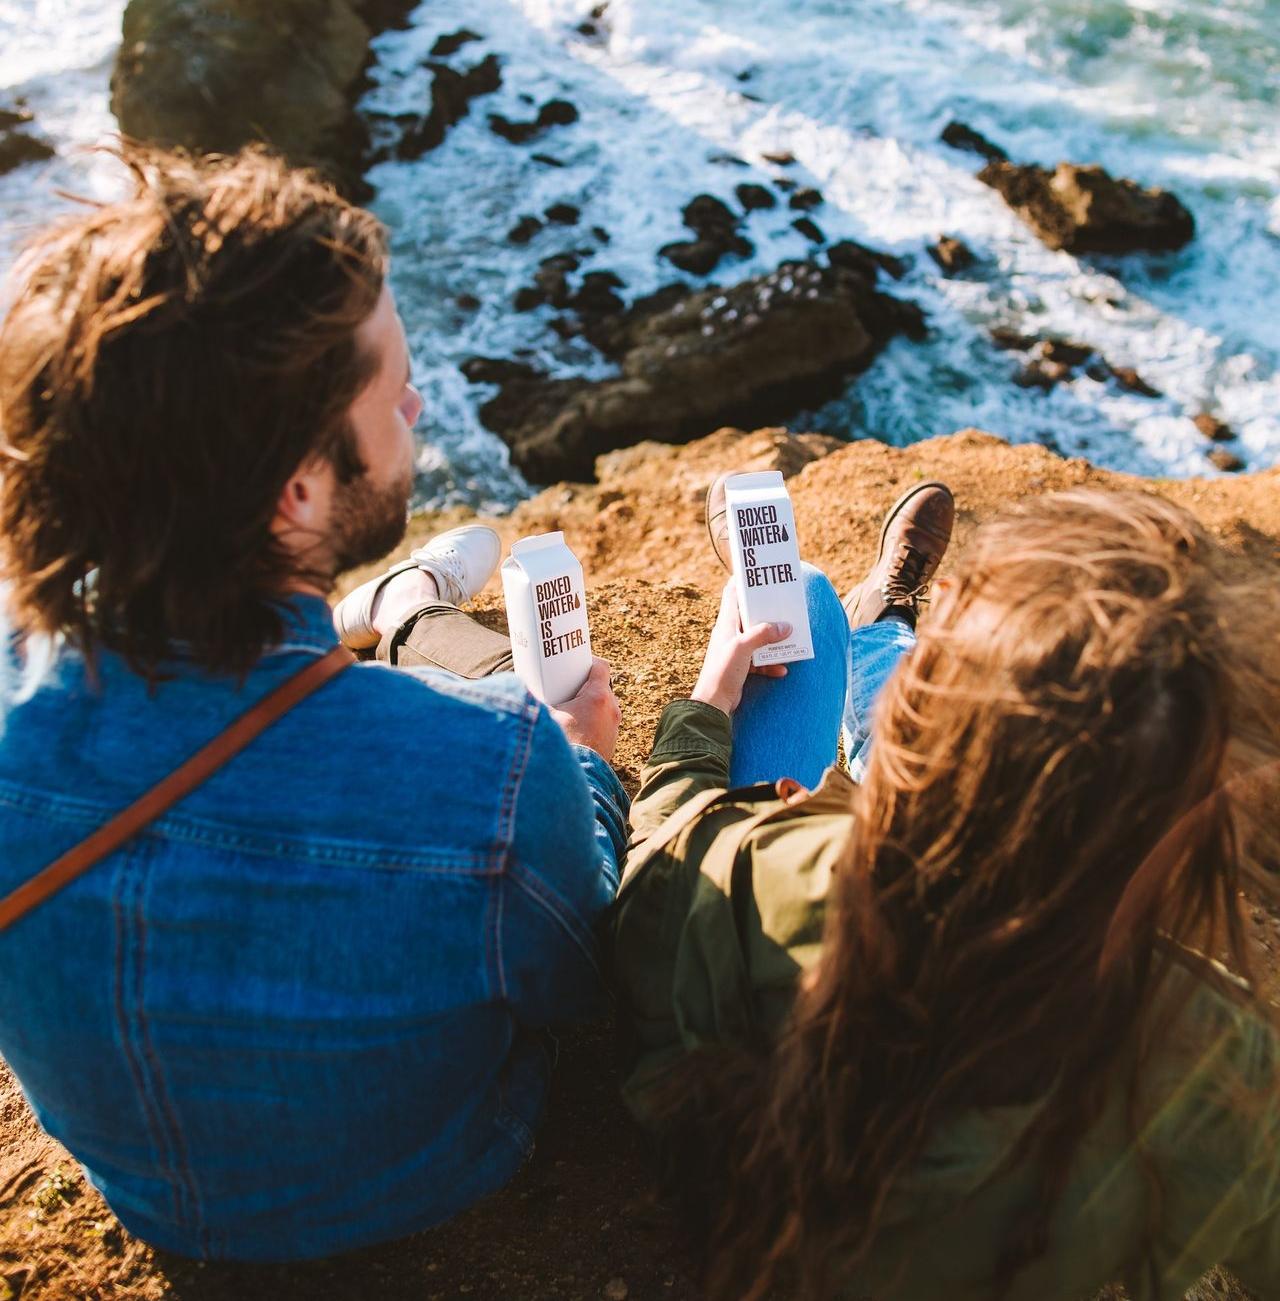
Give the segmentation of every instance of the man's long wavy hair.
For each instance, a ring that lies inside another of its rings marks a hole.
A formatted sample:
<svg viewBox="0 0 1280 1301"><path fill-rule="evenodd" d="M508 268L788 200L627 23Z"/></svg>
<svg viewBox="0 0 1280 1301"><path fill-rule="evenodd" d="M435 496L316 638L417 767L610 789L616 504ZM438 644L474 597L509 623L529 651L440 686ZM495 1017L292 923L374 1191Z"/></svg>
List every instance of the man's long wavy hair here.
<svg viewBox="0 0 1280 1301"><path fill-rule="evenodd" d="M1241 975L1249 974L1238 890L1259 853L1274 868L1273 846L1245 851L1241 817L1261 799L1242 774L1275 753L1280 701L1274 666L1252 652L1277 655L1275 600L1233 614L1234 593L1215 548L1188 514L1155 495L1074 491L1037 500L984 528L877 706L872 760L856 799L856 826L833 886L821 959L800 988L789 1022L774 1045L694 1055L671 1079L661 1099L683 1188L705 1212L710 1295L720 1301L762 1298L783 1279L809 1296L828 1296L874 1245L891 1191L941 1125L967 1109L1047 1100L1009 1161L1032 1164L1042 1194L1009 1231L993 1297L1045 1249L1048 1225L1075 1151L1127 1061L1141 1061L1158 1035L1157 996L1179 946L1227 956Z"/></svg>
<svg viewBox="0 0 1280 1301"><path fill-rule="evenodd" d="M294 565L270 529L280 494L293 471L312 458L327 458L344 484L363 471L348 418L351 403L371 378L376 360L357 345L356 330L377 305L386 271L385 235L375 218L343 201L331 187L259 149L200 160L126 144L118 151L134 180L129 196L65 220L37 238L17 265L13 297L0 328L0 573L9 585L9 609L22 631L68 635L88 653L105 641L150 677L179 642L183 654L212 671L242 673L283 633L280 597Z"/></svg>

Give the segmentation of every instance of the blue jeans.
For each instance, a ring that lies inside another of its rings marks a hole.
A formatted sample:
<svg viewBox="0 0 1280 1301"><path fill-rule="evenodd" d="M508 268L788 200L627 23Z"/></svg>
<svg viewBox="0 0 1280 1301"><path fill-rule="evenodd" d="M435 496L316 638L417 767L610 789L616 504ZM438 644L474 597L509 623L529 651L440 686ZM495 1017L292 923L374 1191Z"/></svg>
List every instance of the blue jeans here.
<svg viewBox="0 0 1280 1301"><path fill-rule="evenodd" d="M817 786L825 769L837 760L837 740L842 732L850 774L860 781L868 757L874 701L903 655L915 644L915 633L904 621L892 618L850 631L840 599L829 580L816 568L806 563L803 568L815 659L789 664L785 679L749 676L733 724L733 747L730 776L732 786L774 781L787 775L810 789Z"/></svg>

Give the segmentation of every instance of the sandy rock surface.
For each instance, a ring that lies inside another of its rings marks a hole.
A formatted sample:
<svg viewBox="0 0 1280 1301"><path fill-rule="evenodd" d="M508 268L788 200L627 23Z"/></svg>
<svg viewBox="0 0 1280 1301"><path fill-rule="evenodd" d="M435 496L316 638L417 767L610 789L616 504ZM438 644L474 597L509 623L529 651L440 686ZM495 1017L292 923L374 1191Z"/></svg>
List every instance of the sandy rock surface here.
<svg viewBox="0 0 1280 1301"><path fill-rule="evenodd" d="M619 1104L611 1029L597 1026L566 1035L547 1122L533 1159L508 1189L450 1223L392 1245L292 1267L203 1266L154 1252L124 1232L63 1150L37 1128L11 1076L0 1064L0 1298L45 1301L73 1298L203 1301L329 1301L337 1296L402 1301L464 1296L505 1301L610 1296L691 1301L699 1295L674 1219L652 1196L645 1146ZM1163 493L1191 508L1251 573L1280 576L1280 469L1236 478L1159 483L1112 474L1033 446L1012 447L983 433L967 432L901 449L765 430L749 434L726 430L687 446L642 445L601 458L598 484L552 487L494 524L506 544L519 535L561 528L585 565L594 647L612 661L625 719L616 764L633 787L663 705L691 689L724 576L711 554L702 520L703 493L719 470L779 468L790 477L802 555L823 567L842 590L857 580L874 555L882 513L902 490L923 478L942 478L953 487L960 507L952 563L982 520L1024 496L1071 486L1135 486ZM1274 998L1280 966L1280 920L1257 905L1249 911L1261 969ZM454 510L415 520L410 536L415 542L467 518ZM497 578L476 601L477 616L494 627L504 624ZM1245 1301L1240 1289L1216 1275L1195 1296ZM348 575L344 591L382 567Z"/></svg>

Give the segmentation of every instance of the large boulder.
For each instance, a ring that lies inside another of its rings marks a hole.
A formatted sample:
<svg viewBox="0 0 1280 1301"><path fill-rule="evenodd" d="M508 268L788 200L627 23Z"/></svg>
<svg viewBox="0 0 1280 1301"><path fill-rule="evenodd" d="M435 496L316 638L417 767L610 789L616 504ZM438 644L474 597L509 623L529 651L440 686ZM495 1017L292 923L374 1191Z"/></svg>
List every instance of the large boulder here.
<svg viewBox="0 0 1280 1301"><path fill-rule="evenodd" d="M124 15L121 43L111 81L111 105L123 132L132 138L204 152L228 152L254 141L266 141L295 162L323 166L350 188L358 188L359 163L366 137L351 108L367 58L371 27L360 14L367 12L376 24L390 23L407 6L397 0L366 0L367 9L357 0L130 0Z"/></svg>
<svg viewBox="0 0 1280 1301"><path fill-rule="evenodd" d="M1194 217L1173 193L1157 188L1144 188L1131 180L1114 178L1101 167L1060 163L1052 172L1042 167L997 160L989 162L978 174L978 179L996 189L1049 247L1077 254L1175 250L1186 244L1194 235Z"/></svg>
<svg viewBox="0 0 1280 1301"><path fill-rule="evenodd" d="M790 262L771 273L728 289L666 290L593 328L593 340L619 362L620 376L598 382L546 379L525 368L508 372L477 360L466 369L471 379L499 381L502 391L481 408L481 419L510 445L513 463L534 483L563 479L589 480L598 455L645 440L680 443L726 425L747 426L775 421L835 396L851 374L865 367L889 338L902 331L919 337L925 326L919 308L878 292L866 276L843 267Z"/></svg>

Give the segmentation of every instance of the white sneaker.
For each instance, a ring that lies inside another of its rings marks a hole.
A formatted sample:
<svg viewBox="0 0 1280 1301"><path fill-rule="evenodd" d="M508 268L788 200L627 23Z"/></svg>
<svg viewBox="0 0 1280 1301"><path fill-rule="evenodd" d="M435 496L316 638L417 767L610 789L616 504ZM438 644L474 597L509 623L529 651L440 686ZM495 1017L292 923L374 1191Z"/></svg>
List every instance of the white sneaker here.
<svg viewBox="0 0 1280 1301"><path fill-rule="evenodd" d="M377 645L381 636L373 625L372 610L376 597L388 580L397 574L416 567L431 575L435 582L440 601L458 606L469 600L485 585L501 558L501 545L497 532L485 526L467 525L443 533L411 552L409 557L394 564L381 575L361 585L337 603L333 611L334 628L341 642L351 650L363 650Z"/></svg>
<svg viewBox="0 0 1280 1301"><path fill-rule="evenodd" d="M488 526L466 525L442 533L409 554L419 568L434 578L442 601L456 605L470 601L485 585L497 567L501 556L501 544L498 534Z"/></svg>

